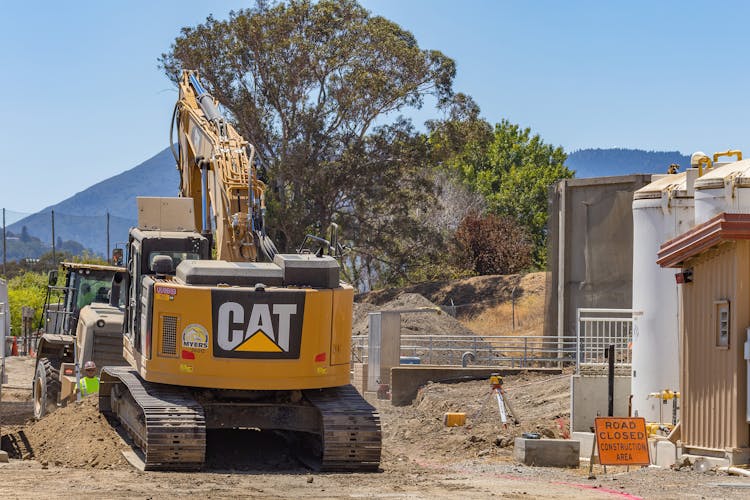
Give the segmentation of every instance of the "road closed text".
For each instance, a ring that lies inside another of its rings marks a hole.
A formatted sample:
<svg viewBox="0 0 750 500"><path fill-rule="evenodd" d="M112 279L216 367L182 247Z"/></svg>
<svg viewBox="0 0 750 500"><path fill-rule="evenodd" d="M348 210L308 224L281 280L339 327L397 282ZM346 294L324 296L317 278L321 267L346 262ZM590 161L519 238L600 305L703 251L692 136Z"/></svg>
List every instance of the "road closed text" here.
<svg viewBox="0 0 750 500"><path fill-rule="evenodd" d="M604 430L597 430L597 436L600 441L622 440L642 440L646 438L645 432L641 430L638 430L638 425L635 421L628 419L621 420L611 419L607 419L604 423Z"/></svg>

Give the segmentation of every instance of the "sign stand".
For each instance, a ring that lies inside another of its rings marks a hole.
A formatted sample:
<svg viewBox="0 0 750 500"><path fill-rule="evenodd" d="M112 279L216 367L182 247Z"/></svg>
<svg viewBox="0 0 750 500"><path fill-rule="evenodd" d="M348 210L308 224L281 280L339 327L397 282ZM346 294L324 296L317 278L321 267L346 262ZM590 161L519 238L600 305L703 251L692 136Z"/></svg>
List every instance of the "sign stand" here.
<svg viewBox="0 0 750 500"><path fill-rule="evenodd" d="M597 448L597 444L598 446L597 440L596 433L594 433L594 439L592 445L591 453L590 458L589 469L588 480L595 480L596 476L593 473L593 467L595 455Z"/></svg>

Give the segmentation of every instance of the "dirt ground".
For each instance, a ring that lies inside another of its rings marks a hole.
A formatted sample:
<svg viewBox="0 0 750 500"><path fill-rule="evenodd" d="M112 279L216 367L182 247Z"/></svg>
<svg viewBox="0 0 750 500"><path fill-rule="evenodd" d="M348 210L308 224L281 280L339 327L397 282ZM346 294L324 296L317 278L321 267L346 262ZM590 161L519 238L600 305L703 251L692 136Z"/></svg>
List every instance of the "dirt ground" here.
<svg viewBox="0 0 750 500"><path fill-rule="evenodd" d="M596 479L589 480L587 463L575 470L521 466L513 460L513 438L529 431L546 437L565 438L568 434L570 402L569 375L526 374L504 377L504 392L517 422L503 427L488 381L481 380L448 384L434 383L423 386L412 406L394 407L386 400L368 399L380 410L383 434L381 472L366 474L333 474L313 472L302 465L287 448L284 440L272 433L247 431L209 431L206 470L190 473L137 472L122 458L121 450L128 448L116 428L99 414L95 398L59 409L38 423L28 420L32 413L30 388L36 360L29 358L7 358L8 382L3 386L0 419L2 426L2 448L10 452L11 462L0 465L0 498L54 498L73 496L80 498L365 498L474 499L495 497L575 499L580 498L750 498L750 479L730 476L717 471L695 472L688 466L673 471L653 468L594 468ZM512 294L518 300L516 312L539 318L543 309L544 273L522 276L479 277L456 282L419 285L402 292L377 292L364 297L355 307L354 333L366 333L368 312L383 309L431 307L455 304L456 317L443 313L403 315L402 328L409 333L455 334L493 334L498 324L509 320L508 302ZM464 412L467 416L466 426L449 428L442 425L445 412ZM537 334L538 327L529 321L528 334Z"/></svg>
<svg viewBox="0 0 750 500"><path fill-rule="evenodd" d="M355 304L353 320L353 335L368 335L369 321L368 313L376 311L399 310L424 310L427 312L415 313L405 313L401 315L401 335L417 334L430 335L475 335L475 333L455 318L446 313L425 297L416 293L404 293L387 302L377 305L367 302Z"/></svg>
<svg viewBox="0 0 750 500"><path fill-rule="evenodd" d="M610 468L606 474L596 465L596 480L587 479L587 469L559 469L526 467L512 461L512 438L526 431L557 437L566 435L569 406L569 377L529 374L505 377L503 387L520 423L503 428L488 383L480 380L455 384L429 384L423 388L412 406L394 407L386 400L371 400L381 413L383 432L382 472L367 474L323 474L310 471L285 453L283 440L271 434L244 431L244 435L208 435L210 440L241 449L227 455L222 449L210 449L208 470L195 473L145 473L134 470L122 458L121 452L126 446L118 434L98 413L94 399L60 409L39 422L3 426L3 450L12 448L10 463L0 465L0 494L4 498L46 498L75 495L80 498L299 498L528 498L748 498L750 481L714 472L698 473L686 468L679 470L640 469L628 471ZM30 387L34 360L13 361L14 383L23 382L19 387ZM446 429L441 422L446 411L461 411L467 414L467 426ZM6 384L2 396L13 394L13 399L3 401L0 407L4 415L8 404L31 397L21 389L9 390ZM231 462L244 449L248 458L242 463Z"/></svg>
<svg viewBox="0 0 750 500"><path fill-rule="evenodd" d="M366 335L368 331L368 312L402 309L431 309L437 313L402 314L401 319L402 334L441 335L542 335L544 327L544 314L546 273L538 272L524 275L494 276L482 276L446 282L424 283L401 289L380 290L358 295L354 306L353 335Z"/></svg>
<svg viewBox="0 0 750 500"><path fill-rule="evenodd" d="M520 297L526 295L543 295L545 288L546 273L542 272L524 274L480 276L451 281L422 283L401 289L385 289L358 295L356 299L357 303L365 303L380 307L392 301L403 293L411 293L421 295L431 302L441 306L452 306L456 308L457 316L461 318L474 314L478 311L510 300L511 296Z"/></svg>

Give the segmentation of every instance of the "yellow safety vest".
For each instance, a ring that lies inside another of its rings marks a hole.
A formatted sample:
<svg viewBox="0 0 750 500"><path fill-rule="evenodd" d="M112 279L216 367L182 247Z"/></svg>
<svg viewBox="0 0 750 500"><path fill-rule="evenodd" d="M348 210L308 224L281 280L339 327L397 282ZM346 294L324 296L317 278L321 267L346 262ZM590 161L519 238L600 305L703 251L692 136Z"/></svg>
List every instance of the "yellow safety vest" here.
<svg viewBox="0 0 750 500"><path fill-rule="evenodd" d="M80 390L82 395L85 396L98 393L99 391L99 377L82 377L79 382Z"/></svg>

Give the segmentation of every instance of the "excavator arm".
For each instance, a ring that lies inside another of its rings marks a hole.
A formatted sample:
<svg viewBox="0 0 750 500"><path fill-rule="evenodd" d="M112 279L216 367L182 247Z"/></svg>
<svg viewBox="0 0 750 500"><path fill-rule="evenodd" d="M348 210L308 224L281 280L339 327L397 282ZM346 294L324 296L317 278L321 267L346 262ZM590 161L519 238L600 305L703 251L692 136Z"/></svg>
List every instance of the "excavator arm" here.
<svg viewBox="0 0 750 500"><path fill-rule="evenodd" d="M178 147L175 158L180 176L180 196L194 198L195 227L200 228L203 234L216 242L217 259L236 262L247 261L272 260L277 250L265 233L264 221L265 205L265 184L257 178L257 173L253 163L255 150L219 112L218 103L203 87L196 71L184 70L179 85L179 97L173 116L172 132L176 129Z"/></svg>

